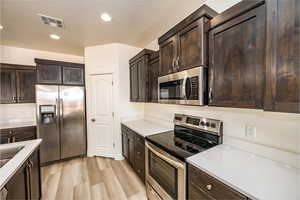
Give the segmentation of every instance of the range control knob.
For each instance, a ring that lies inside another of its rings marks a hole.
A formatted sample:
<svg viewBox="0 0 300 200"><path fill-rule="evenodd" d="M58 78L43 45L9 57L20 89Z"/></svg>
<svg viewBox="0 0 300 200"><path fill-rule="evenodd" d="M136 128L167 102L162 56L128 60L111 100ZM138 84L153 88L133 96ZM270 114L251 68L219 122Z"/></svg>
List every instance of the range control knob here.
<svg viewBox="0 0 300 200"><path fill-rule="evenodd" d="M205 126L209 127L211 125L209 124L211 123L207 122L206 121Z"/></svg>
<svg viewBox="0 0 300 200"><path fill-rule="evenodd" d="M203 122L202 120L200 124L202 125L200 126L202 126L206 125L205 124L204 120Z"/></svg>

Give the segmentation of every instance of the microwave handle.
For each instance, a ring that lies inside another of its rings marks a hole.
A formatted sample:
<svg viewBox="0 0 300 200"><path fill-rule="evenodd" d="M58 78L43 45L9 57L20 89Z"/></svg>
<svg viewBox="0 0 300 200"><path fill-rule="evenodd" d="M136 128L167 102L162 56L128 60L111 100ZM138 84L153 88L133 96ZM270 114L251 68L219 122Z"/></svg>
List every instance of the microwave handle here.
<svg viewBox="0 0 300 200"><path fill-rule="evenodd" d="M182 93L185 101L187 101L186 92L186 83L188 78L189 77L185 76L183 82L182 89Z"/></svg>

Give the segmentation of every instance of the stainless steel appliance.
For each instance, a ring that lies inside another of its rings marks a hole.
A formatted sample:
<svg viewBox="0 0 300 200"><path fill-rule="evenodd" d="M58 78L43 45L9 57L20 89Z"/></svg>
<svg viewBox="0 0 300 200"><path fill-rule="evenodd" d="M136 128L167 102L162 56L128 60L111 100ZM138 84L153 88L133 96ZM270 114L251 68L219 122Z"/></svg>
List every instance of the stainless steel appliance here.
<svg viewBox="0 0 300 200"><path fill-rule="evenodd" d="M38 137L43 139L40 149L40 153L41 163L44 164L49 162L86 154L86 142L85 119L85 92L84 87L70 86L44 85L36 85L37 122Z"/></svg>
<svg viewBox="0 0 300 200"><path fill-rule="evenodd" d="M208 77L207 67L197 67L192 69L183 71L176 73L164 76L158 78L158 101L161 103L181 104L192 105L206 105L208 100L207 75Z"/></svg>
<svg viewBox="0 0 300 200"><path fill-rule="evenodd" d="M147 196L149 200L182 200L186 199L186 164L185 159L195 154L206 150L222 143L222 135L223 125L222 121L218 120L179 114L175 114L174 123L174 130L146 137L146 157L145 161L146 171L146 186Z"/></svg>

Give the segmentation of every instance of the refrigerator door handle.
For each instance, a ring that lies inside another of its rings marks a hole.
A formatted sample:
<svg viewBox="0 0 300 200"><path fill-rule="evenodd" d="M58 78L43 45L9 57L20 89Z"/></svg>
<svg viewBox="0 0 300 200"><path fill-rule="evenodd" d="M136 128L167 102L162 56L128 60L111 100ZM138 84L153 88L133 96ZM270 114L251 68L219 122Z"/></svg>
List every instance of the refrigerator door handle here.
<svg viewBox="0 0 300 200"><path fill-rule="evenodd" d="M56 98L55 102L56 100L56 109L55 113L56 117L55 115L55 120L56 128L59 129L59 112L58 114L59 107L60 107L58 98Z"/></svg>
<svg viewBox="0 0 300 200"><path fill-rule="evenodd" d="M63 112L64 109L63 100L61 97L60 102L60 124L61 128L63 128L63 124L64 120L63 122L64 114L64 110Z"/></svg>

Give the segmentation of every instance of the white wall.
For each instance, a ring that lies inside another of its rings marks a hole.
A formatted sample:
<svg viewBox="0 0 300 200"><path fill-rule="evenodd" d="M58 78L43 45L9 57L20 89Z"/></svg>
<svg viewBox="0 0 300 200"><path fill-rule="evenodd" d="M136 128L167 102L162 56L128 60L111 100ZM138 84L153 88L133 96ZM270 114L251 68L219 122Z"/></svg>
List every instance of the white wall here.
<svg viewBox="0 0 300 200"><path fill-rule="evenodd" d="M77 56L57 53L52 52L35 50L29 49L21 48L6 46L0 46L0 63L18 64L23 65L36 65L34 61L35 58L48 59L53 60L64 61L69 62L84 63L84 57ZM36 112L35 108L35 104L30 103L26 104L0 104L0 122L21 121L35 121L36 116L35 113Z"/></svg>
<svg viewBox="0 0 300 200"><path fill-rule="evenodd" d="M165 121L171 124L175 113L183 113L219 119L224 121L224 135L226 139L225 142L230 143L236 146L242 147L252 152L256 152L257 149L268 147L294 153L299 157L300 153L300 115L294 114L264 112L261 110L239 109L227 108L201 107L157 104L145 104L145 117L158 119L160 121ZM224 1L216 0L207 0L206 4L218 12L222 12L233 5L239 2L241 0L228 0ZM245 125L251 125L256 127L257 134L255 139L249 138L245 136ZM157 43L157 39L155 39L144 48L155 50L160 49ZM271 158L277 159L278 155L271 153L265 155ZM292 164L295 160L292 155ZM258 145L248 145L246 144L260 144ZM250 146L255 147L254 149L250 149Z"/></svg>
<svg viewBox="0 0 300 200"><path fill-rule="evenodd" d="M90 114L91 104L90 93L91 89L90 78L91 75L107 73L113 73L114 81L113 89L114 103L114 108L115 116L114 127L115 153L115 158L119 159L122 157L121 152L121 135L120 126L121 118L134 117L139 116L143 116L144 104L137 104L129 102L129 63L129 59L131 58L141 50L140 48L132 47L127 45L119 44L107 44L109 45L94 46L85 48L85 58L86 76L87 98L87 120L91 119L90 118ZM93 155L93 137L90 133L88 126L88 154L89 156Z"/></svg>
<svg viewBox="0 0 300 200"><path fill-rule="evenodd" d="M45 59L63 61L67 62L84 63L84 57L71 55L52 52L46 51L42 51L30 49L21 48L6 46L0 46L0 50L1 54L0 58L0 62L5 63L13 64L28 65L36 65L34 61L35 58Z"/></svg>

